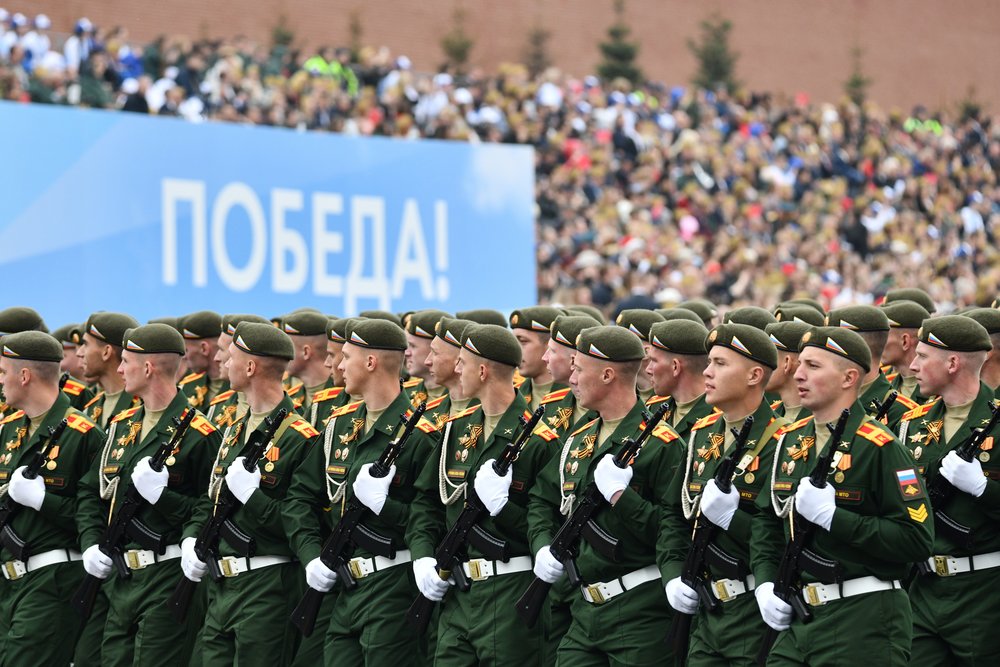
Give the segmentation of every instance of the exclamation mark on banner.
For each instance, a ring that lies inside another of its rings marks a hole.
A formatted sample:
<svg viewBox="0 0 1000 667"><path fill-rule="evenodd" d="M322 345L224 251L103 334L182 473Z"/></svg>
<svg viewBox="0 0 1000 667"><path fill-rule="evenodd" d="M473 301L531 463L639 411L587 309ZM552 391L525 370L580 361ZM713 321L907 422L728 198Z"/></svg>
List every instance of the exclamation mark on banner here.
<svg viewBox="0 0 1000 667"><path fill-rule="evenodd" d="M448 269L448 230L447 205L446 201L436 200L434 209L435 221L435 267L439 274L436 281L437 297L439 301L448 301L450 292L450 285L446 274Z"/></svg>

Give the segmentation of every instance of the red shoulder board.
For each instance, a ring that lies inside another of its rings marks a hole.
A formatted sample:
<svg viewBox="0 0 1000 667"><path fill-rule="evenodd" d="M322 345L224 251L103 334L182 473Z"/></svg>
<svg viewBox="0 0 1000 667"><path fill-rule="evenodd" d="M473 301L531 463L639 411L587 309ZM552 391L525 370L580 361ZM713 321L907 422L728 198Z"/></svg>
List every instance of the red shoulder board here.
<svg viewBox="0 0 1000 667"><path fill-rule="evenodd" d="M194 429L203 435L209 435L215 432L216 430L215 426L201 414L196 414L191 421L190 427Z"/></svg>
<svg viewBox="0 0 1000 667"><path fill-rule="evenodd" d="M569 387L566 388L550 392L541 399L540 404L546 404L560 401L566 397L571 391Z"/></svg>
<svg viewBox="0 0 1000 667"><path fill-rule="evenodd" d="M901 393L898 393L896 399L897 402L903 404L908 410L912 410L917 408L921 406L917 402L906 396Z"/></svg>
<svg viewBox="0 0 1000 667"><path fill-rule="evenodd" d="M887 381L892 382L896 379L899 375L898 371L896 371L889 373L885 373L885 377Z"/></svg>
<svg viewBox="0 0 1000 667"><path fill-rule="evenodd" d="M523 385L526 380L524 377L519 374L515 374L513 381L513 385L515 389L519 389Z"/></svg>
<svg viewBox="0 0 1000 667"><path fill-rule="evenodd" d="M558 439L558 434L543 422L541 420L531 434L541 437L547 442L551 442Z"/></svg>
<svg viewBox="0 0 1000 667"><path fill-rule="evenodd" d="M701 429L714 424L722 417L722 412L714 412L714 413L700 419L692 425L692 431Z"/></svg>
<svg viewBox="0 0 1000 667"><path fill-rule="evenodd" d="M448 396L448 394L443 394L443 395L426 403L426 409L430 410L440 405Z"/></svg>
<svg viewBox="0 0 1000 667"><path fill-rule="evenodd" d="M189 383L194 382L202 378L206 374L203 372L199 373L191 373L182 378L178 384L182 386Z"/></svg>
<svg viewBox="0 0 1000 667"><path fill-rule="evenodd" d="M84 405L84 409L89 408L100 400L103 400L104 396L104 392L100 391Z"/></svg>
<svg viewBox="0 0 1000 667"><path fill-rule="evenodd" d="M62 389L63 392L69 395L76 396L80 395L86 388L87 386L70 378L65 383Z"/></svg>
<svg viewBox="0 0 1000 667"><path fill-rule="evenodd" d="M591 421L587 423L572 433L571 436L574 436L589 429L593 425L599 420L599 418Z"/></svg>
<svg viewBox="0 0 1000 667"><path fill-rule="evenodd" d="M903 421L907 421L921 417L927 414L940 399L936 398L929 402L912 409L903 415L901 419Z"/></svg>
<svg viewBox="0 0 1000 667"><path fill-rule="evenodd" d="M653 431L652 435L656 437L665 443L669 443L681 437L670 426L661 423Z"/></svg>
<svg viewBox="0 0 1000 667"><path fill-rule="evenodd" d="M322 402L336 398L343 392L344 387L332 387L315 392L312 399L314 403Z"/></svg>
<svg viewBox="0 0 1000 667"><path fill-rule="evenodd" d="M215 397L210 401L209 405L215 405L226 401L236 394L236 390L228 390L221 393Z"/></svg>
<svg viewBox="0 0 1000 667"><path fill-rule="evenodd" d="M450 416L447 421L453 421L470 415L474 413L481 408L481 404L476 404L465 409L455 414Z"/></svg>
<svg viewBox="0 0 1000 667"><path fill-rule="evenodd" d="M19 419L25 415L24 410L18 410L14 412L1 420L0 419L0 424L5 424Z"/></svg>
<svg viewBox="0 0 1000 667"><path fill-rule="evenodd" d="M645 403L645 405L648 406L654 405L669 400L670 396L668 395L663 396L657 395L652 395Z"/></svg>
<svg viewBox="0 0 1000 667"><path fill-rule="evenodd" d="M893 370L893 366L889 364L885 364L881 366L880 365L880 370L883 374L887 374L891 371Z"/></svg>
<svg viewBox="0 0 1000 667"><path fill-rule="evenodd" d="M131 417L137 413L141 406L136 406L131 408L124 410L118 413L112 418L111 422L118 422Z"/></svg>
<svg viewBox="0 0 1000 667"><path fill-rule="evenodd" d="M773 401L770 405L771 410L777 410L782 405L782 401L783 400L780 399Z"/></svg>
<svg viewBox="0 0 1000 667"><path fill-rule="evenodd" d="M411 389L420 385L422 381L420 378L412 378L403 382L402 386L407 389Z"/></svg>
<svg viewBox="0 0 1000 667"><path fill-rule="evenodd" d="M856 434L880 447L890 442L894 439L893 435L876 426L871 422L863 422L857 430Z"/></svg>
<svg viewBox="0 0 1000 667"><path fill-rule="evenodd" d="M317 437L319 433L309 422L302 419L297 419L288 426L305 437L310 438Z"/></svg>
<svg viewBox="0 0 1000 667"><path fill-rule="evenodd" d="M331 416L333 418L352 413L356 411L364 402L363 400L359 400L348 404L339 408L332 413Z"/></svg>
<svg viewBox="0 0 1000 667"><path fill-rule="evenodd" d="M72 413L66 417L67 421L67 426L81 433L86 433L95 427L95 424L89 420L83 415L79 413Z"/></svg>
<svg viewBox="0 0 1000 667"><path fill-rule="evenodd" d="M304 383L301 383L291 386L286 390L286 394L290 396L290 397L304 391Z"/></svg>
<svg viewBox="0 0 1000 667"><path fill-rule="evenodd" d="M779 436L785 433L793 431L803 427L815 418L811 415L780 428L779 431L774 435Z"/></svg>

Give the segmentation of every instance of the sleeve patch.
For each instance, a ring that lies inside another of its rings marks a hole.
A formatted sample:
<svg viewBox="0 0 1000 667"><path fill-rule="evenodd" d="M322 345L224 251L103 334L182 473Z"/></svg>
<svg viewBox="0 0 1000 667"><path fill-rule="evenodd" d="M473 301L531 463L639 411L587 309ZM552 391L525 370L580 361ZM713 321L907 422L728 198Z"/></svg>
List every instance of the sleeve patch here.
<svg viewBox="0 0 1000 667"><path fill-rule="evenodd" d="M915 509L907 507L907 511L909 515L910 519L918 523L924 523L928 517L928 511L925 503L921 503L919 507Z"/></svg>
<svg viewBox="0 0 1000 667"><path fill-rule="evenodd" d="M924 493L915 470L912 468L894 471L900 492L904 501L910 501L926 497Z"/></svg>

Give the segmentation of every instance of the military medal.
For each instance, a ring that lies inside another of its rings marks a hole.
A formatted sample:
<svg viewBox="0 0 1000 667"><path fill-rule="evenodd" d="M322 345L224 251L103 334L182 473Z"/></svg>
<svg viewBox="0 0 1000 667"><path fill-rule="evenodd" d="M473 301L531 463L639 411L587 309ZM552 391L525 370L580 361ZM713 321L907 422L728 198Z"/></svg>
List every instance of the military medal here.
<svg viewBox="0 0 1000 667"><path fill-rule="evenodd" d="M700 477L704 472L705 468L705 461L702 461L698 463L698 466L697 473Z"/></svg>
<svg viewBox="0 0 1000 667"><path fill-rule="evenodd" d="M755 477L754 473L748 471L745 475L744 480L747 484L751 484L755 481Z"/></svg>
<svg viewBox="0 0 1000 667"><path fill-rule="evenodd" d="M989 461L991 457L989 452L984 451L980 453L978 458L981 462L985 463Z"/></svg>
<svg viewBox="0 0 1000 667"><path fill-rule="evenodd" d="M567 428L570 426L570 422L573 412L573 408L559 408L556 415L548 418L550 426L554 429Z"/></svg>
<svg viewBox="0 0 1000 667"><path fill-rule="evenodd" d="M345 447L342 451L342 460L346 461L348 457L349 453L349 448Z"/></svg>
<svg viewBox="0 0 1000 667"><path fill-rule="evenodd" d="M229 446L223 446L220 451L219 456L221 460L225 460L228 455L230 449Z"/></svg>
<svg viewBox="0 0 1000 667"><path fill-rule="evenodd" d="M574 461L571 466L570 470L571 474L575 475L578 471L579 467L579 463L578 461Z"/></svg>
<svg viewBox="0 0 1000 667"><path fill-rule="evenodd" d="M928 443L931 438L936 442L940 442L941 432L943 425L943 420L937 420L929 422L922 420L923 425L925 426L928 434Z"/></svg>
<svg viewBox="0 0 1000 667"><path fill-rule="evenodd" d="M264 465L264 470L267 472L271 472L274 470L275 466L273 462L269 461Z"/></svg>
<svg viewBox="0 0 1000 667"><path fill-rule="evenodd" d="M467 461L469 456L469 452L468 449L463 449L461 452L460 457L461 455L461 460L463 463Z"/></svg>
<svg viewBox="0 0 1000 667"><path fill-rule="evenodd" d="M913 450L913 456L915 460L919 460L921 458L923 451L922 447L918 446Z"/></svg>
<svg viewBox="0 0 1000 667"><path fill-rule="evenodd" d="M482 425L469 425L467 433L458 439L459 444L463 446L464 449L474 448L476 445L480 436L482 435L484 430ZM466 460L467 456L462 459Z"/></svg>
<svg viewBox="0 0 1000 667"><path fill-rule="evenodd" d="M172 455L166 459L165 463L167 466L171 466L175 465L176 461L176 457Z"/></svg>
<svg viewBox="0 0 1000 667"><path fill-rule="evenodd" d="M794 460L788 462L787 471L787 472L790 476L793 472L796 464Z"/></svg>
<svg viewBox="0 0 1000 667"><path fill-rule="evenodd" d="M339 435L341 444L345 445L357 439L361 431L365 425L365 419L352 419L352 429L350 434ZM346 450L344 453L344 457L346 460Z"/></svg>
<svg viewBox="0 0 1000 667"><path fill-rule="evenodd" d="M841 483L844 481L845 477L844 473L841 471L837 471L834 476L834 481L837 483Z"/></svg>

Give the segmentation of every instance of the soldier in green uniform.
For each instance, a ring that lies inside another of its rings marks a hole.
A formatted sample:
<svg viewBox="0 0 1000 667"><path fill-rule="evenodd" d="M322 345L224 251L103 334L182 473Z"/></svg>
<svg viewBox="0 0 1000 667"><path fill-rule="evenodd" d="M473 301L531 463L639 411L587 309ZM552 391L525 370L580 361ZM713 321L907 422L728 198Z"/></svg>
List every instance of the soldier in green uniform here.
<svg viewBox="0 0 1000 667"><path fill-rule="evenodd" d="M447 438L446 425L451 415L464 410L477 400L464 394L461 384L460 377L456 370L463 335L466 329L475 323L467 320L444 317L437 322L435 338L431 341L430 350L425 361L431 380L446 390L439 398L428 400L426 417L439 431L445 429L443 437Z"/></svg>
<svg viewBox="0 0 1000 667"><path fill-rule="evenodd" d="M440 578L433 555L437 545L462 511L463 503L441 504L438 492L443 484L460 480L466 491L471 484L491 515L478 523L483 530L507 544L508 558L502 561L469 545L466 561L460 564L472 585L468 592L455 589L442 601L434 665L524 665L538 662L544 649L545 623L527 630L514 613L515 602L533 578L527 535L526 509L529 492L540 470L559 450L558 435L541 422L521 451L513 468L502 478L493 471L492 465L520 431L519 420L528 416L527 401L513 389L513 372L521 360L521 348L513 334L503 326L472 324L465 329L457 369L463 394L477 400L477 404L451 416L448 433L441 443L445 470L439 470L437 457L429 458L415 485L417 492L410 515L406 538L414 558L413 571L418 589L429 599L442 600L449 584Z"/></svg>
<svg viewBox="0 0 1000 667"><path fill-rule="evenodd" d="M777 415L784 417L791 423L807 415L808 411L803 409L794 377L799 361L799 346L802 336L813 327L801 321L780 321L766 327L765 332L777 349L778 357L777 367L769 379L766 391L780 396L777 402L772 402L771 407Z"/></svg>
<svg viewBox="0 0 1000 667"><path fill-rule="evenodd" d="M327 356L327 335L329 319L324 315L307 311L299 311L287 315L281 322L282 329L290 338L295 349L295 357L288 365L288 373L298 379L287 391L296 410L308 419L311 411L314 396L318 393L334 386L329 370L325 364Z"/></svg>
<svg viewBox="0 0 1000 667"><path fill-rule="evenodd" d="M92 398L94 393L85 383L81 381L82 371L80 364L80 359L75 355L81 336L79 325L69 324L61 327L52 332L52 336L61 343L64 358L60 364L60 371L70 375L63 384L62 391L69 397L71 404L74 408L81 409Z"/></svg>
<svg viewBox="0 0 1000 667"><path fill-rule="evenodd" d="M933 300L925 290L918 288L897 288L888 291L885 298L884 303L887 304L901 300L906 300L914 302L918 304L926 310L929 314L933 315L936 311L936 307Z"/></svg>
<svg viewBox="0 0 1000 667"><path fill-rule="evenodd" d="M0 547L3 580L0 584L0 664L67 665L73 660L74 647L81 624L79 616L66 605L66 598L82 578L75 523L77 485L100 449L103 433L60 393L58 385L62 348L54 338L37 330L4 335L0 360L0 386L14 411L0 422L0 491L4 491L4 503L20 509L8 525L28 545L30 556L20 561L6 546ZM24 476L25 467L35 456L50 429L66 418L67 426L59 440L51 444L39 475L31 480Z"/></svg>
<svg viewBox="0 0 1000 667"><path fill-rule="evenodd" d="M131 578L114 577L104 586L109 602L100 663L104 665L182 664L189 660L194 632L201 623L201 608L191 611L185 624L178 624L170 615L166 603L181 575L177 560L181 556L180 541L182 527L189 519L199 496L205 495L211 454L219 441L218 431L198 412L179 445L167 459L164 468L158 472L149 465L150 458L171 437L175 427L172 419L182 417L189 408L187 398L176 389L175 377L185 350L182 336L168 325L150 324L126 331L120 368L125 391L142 399L142 404L117 414L112 420L101 457L80 482L78 522L84 567L89 574L106 580L112 573L112 561L98 546L105 526L130 483L149 505L138 517L152 530L161 535L168 546L162 555L133 543L125 555Z"/></svg>
<svg viewBox="0 0 1000 667"><path fill-rule="evenodd" d="M192 313L179 319L180 329L185 342L185 354L183 362L188 372L178 383L180 391L188 398L190 406L206 413L212 400L227 388L222 369L215 359L217 350L217 340L221 332L222 318L218 313L206 310Z"/></svg>
<svg viewBox="0 0 1000 667"><path fill-rule="evenodd" d="M777 306L774 311L774 315L777 322L797 322L814 326L823 326L825 317L825 312L807 305L800 305L786 302Z"/></svg>
<svg viewBox="0 0 1000 667"><path fill-rule="evenodd" d="M988 308L979 308L965 312L964 316L974 319L982 325L990 336L992 348L988 354L981 371L981 381L994 391L996 399L1000 399L1000 311Z"/></svg>
<svg viewBox="0 0 1000 667"><path fill-rule="evenodd" d="M765 472L769 482L756 501L759 511L752 524L752 565L757 584L756 597L765 623L782 632L771 651L767 665L836 665L857 664L906 665L909 658L912 628L910 602L900 583L911 562L929 556L933 529L927 497L905 448L883 424L873 421L858 400L861 383L874 363L867 343L857 333L843 328L821 327L802 335L797 378L803 405L813 414L784 428L781 441ZM836 562L839 574L830 576L829 568L806 567L801 573L802 597L814 617L808 625L793 617L792 608L773 591L786 539L791 538L787 518L794 504L797 531L803 519L816 525L816 536L806 547L820 558ZM818 489L808 478L815 461L826 447L836 447L828 486ZM831 442L829 426L847 408L851 412L840 442Z"/></svg>
<svg viewBox="0 0 1000 667"><path fill-rule="evenodd" d="M442 317L451 317L443 311L429 309L411 313L406 320L406 331L407 347L404 359L404 367L410 378L404 384L414 407L421 403L441 397L446 390L434 381L425 362L430 351L430 346L435 336L435 329L438 322Z"/></svg>
<svg viewBox="0 0 1000 667"><path fill-rule="evenodd" d="M704 371L705 401L718 410L693 424L687 446L686 461L679 466L663 499L658 559L669 605L679 612L696 615L686 658L689 665L752 665L753 650L765 628L759 618L752 593L756 583L750 572L750 523L758 511L755 502L765 484L765 464L773 455L776 431L787 422L776 418L764 396L764 389L777 364L777 350L765 332L751 325L728 323L711 330L703 344L708 348L708 363ZM698 594L680 578L691 543L691 522L697 513L720 528L712 544L724 557L707 561L712 593L722 602L720 613L712 614L700 608ZM739 431L748 416L755 417L744 452L740 457L731 489L724 494L713 479L719 462L731 453L735 438L732 430Z"/></svg>
<svg viewBox="0 0 1000 667"><path fill-rule="evenodd" d="M541 402L546 408L545 422L561 436L569 432L574 424L584 417L587 411L579 405L568 384L576 351L575 342L580 332L587 328L602 325L591 317L583 315L560 315L553 322L550 329L550 336L543 359L554 381L554 385L560 388L550 392L543 397Z"/></svg>
<svg viewBox="0 0 1000 667"><path fill-rule="evenodd" d="M929 313L917 303L906 300L897 300L880 307L889 320L890 329L881 357L881 363L891 366L891 370L886 373L886 378L890 383L891 387L918 404L926 402L927 398L919 392L915 376L909 367L913 360L917 343L917 331L925 320L930 317Z"/></svg>
<svg viewBox="0 0 1000 667"><path fill-rule="evenodd" d="M686 444L693 425L715 410L705 399L705 386L703 373L708 364L706 342L709 332L699 321L677 319L653 325L650 334L651 340L650 361L647 371L651 378L656 395L665 398L670 406L669 423Z"/></svg>
<svg viewBox="0 0 1000 667"><path fill-rule="evenodd" d="M470 310L456 312L455 319L465 320L480 324L493 324L500 326L507 327L508 323L507 318L499 311L492 309L474 309Z"/></svg>
<svg viewBox="0 0 1000 667"><path fill-rule="evenodd" d="M348 327L356 318L340 318L335 320L329 320L326 329L326 355L324 359L324 367L329 378L327 387L316 392L312 397L312 403L307 414L308 421L317 429L325 428L333 411L348 403L350 398L343 386L343 376L339 369L339 365L342 358L343 345L346 340Z"/></svg>
<svg viewBox="0 0 1000 667"><path fill-rule="evenodd" d="M746 306L727 311L723 318L723 323L732 323L749 325L754 327L763 331L767 325L777 322L775 315L763 308L755 306Z"/></svg>
<svg viewBox="0 0 1000 667"><path fill-rule="evenodd" d="M547 306L533 306L513 311L509 317L510 326L522 348L522 359L514 383L520 394L527 399L532 410L538 407L544 397L553 391L557 391L566 387L556 385L543 359L550 337L551 324L563 313L558 309Z"/></svg>
<svg viewBox="0 0 1000 667"><path fill-rule="evenodd" d="M592 481L608 504L594 519L603 530L618 539L622 557L616 562L606 557L583 539L576 565L583 583L572 604L572 623L558 646L557 665L592 665L625 664L638 666L666 664L663 639L669 627L670 613L664 601L656 559L656 537L660 519L659 501L684 453L675 431L660 423L632 464L620 470L612 460L624 439L635 437L642 427L644 407L635 394L636 376L644 355L640 341L632 334L617 326L590 327L579 334L571 384L581 406L596 413L595 418L579 426L566 439L560 455L550 461L531 490L528 511L528 535L535 557L534 574L552 584L565 575L564 565L553 556L548 545L565 518L573 509L577 498Z"/></svg>
<svg viewBox="0 0 1000 667"><path fill-rule="evenodd" d="M651 345L649 339L650 327L659 322L664 322L663 317L651 310L641 309L625 309L617 317L615 323L620 326L629 330L640 339L646 356L640 368L637 381L637 394L643 402L648 404L654 393L651 379L647 372Z"/></svg>
<svg viewBox="0 0 1000 667"><path fill-rule="evenodd" d="M48 331L40 315L32 309L27 307L10 307L0 311L0 336L7 334L25 331ZM4 401L0 401L0 419L9 414L13 409ZM0 398L2 398L2 392L0 392Z"/></svg>
<svg viewBox="0 0 1000 667"><path fill-rule="evenodd" d="M125 389L123 380L118 371L122 356L122 342L126 330L139 326L138 322L129 315L109 312L98 312L88 317L77 351L85 381L95 384L99 389L82 409L88 418L103 427L109 424L111 419L120 412L134 406L138 399Z"/></svg>
<svg viewBox="0 0 1000 667"><path fill-rule="evenodd" d="M221 330L217 342L217 348L215 360L224 377L224 383L219 394L210 400L206 414L209 420L221 431L230 426L245 413L247 406L245 396L229 387L228 373L225 369L229 358L229 347L232 342L236 327L240 323L245 321L266 324L270 322L261 316L246 314L229 314L223 316Z"/></svg>
<svg viewBox="0 0 1000 667"><path fill-rule="evenodd" d="M404 615L417 593L410 566L411 556L403 534L415 493L413 483L425 462L433 456L433 425L422 419L386 478L371 476L370 467L399 432L401 415L409 414L410 402L398 383L407 341L404 330L388 321L375 319L356 322L344 347L341 365L347 393L358 399L335 411L325 430L322 446L317 443L299 466L282 509L286 533L304 568L308 586L326 592L336 584L337 575L319 560L324 532L337 522L348 499L354 497L371 511L362 522L370 530L391 539L397 551L394 558L378 556L362 548L356 549L349 568L357 586L352 591L339 593L327 628L317 628L315 632L326 633L325 660L327 665L382 664L404 666L422 664L424 657L418 647L420 642Z"/></svg>
<svg viewBox="0 0 1000 667"><path fill-rule="evenodd" d="M988 333L977 321L963 316L946 316L928 319L920 330L913 367L922 393L939 397L907 414L900 428L900 437L910 448L927 481L941 475L957 489L949 503L933 508L944 513L951 521L933 521L935 529L933 551L918 560L919 574L909 590L914 611L912 665L994 665L1000 657L1000 638L994 630L1000 619L1000 608L989 593L1000 566L1000 467L992 446L1000 431L995 429L971 463L965 462L953 452L990 418L995 394L980 380L980 369L991 347ZM968 528L967 535L955 525Z"/></svg>

